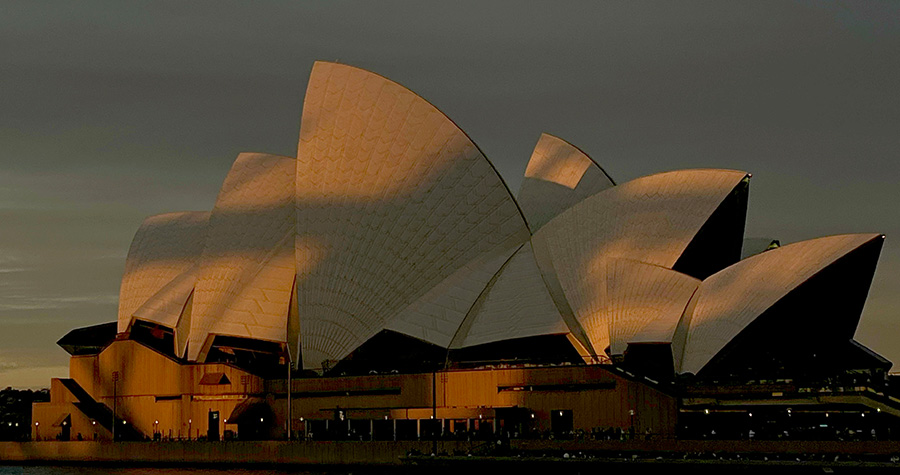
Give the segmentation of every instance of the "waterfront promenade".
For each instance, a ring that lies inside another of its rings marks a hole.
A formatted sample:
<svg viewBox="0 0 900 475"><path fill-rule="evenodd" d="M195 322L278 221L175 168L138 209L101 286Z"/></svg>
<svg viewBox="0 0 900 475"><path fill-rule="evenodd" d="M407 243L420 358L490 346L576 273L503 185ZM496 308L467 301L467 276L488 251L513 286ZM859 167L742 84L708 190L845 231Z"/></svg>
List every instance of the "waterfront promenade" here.
<svg viewBox="0 0 900 475"><path fill-rule="evenodd" d="M406 458L410 454L424 454L427 458L433 449L432 441L366 441L241 441L219 442L187 441L145 442L116 442L75 441L71 442L0 442L0 464L143 464L211 466L236 465L250 466L293 465L345 465L390 466L416 461L419 457ZM432 458L432 463L467 457L471 461L509 461L538 458L567 460L614 459L641 460L706 460L807 461L858 461L871 460L889 462L900 455L900 441L725 441L675 440L593 441L511 440L503 443L476 441L437 441L437 453L447 455Z"/></svg>
<svg viewBox="0 0 900 475"><path fill-rule="evenodd" d="M391 465L400 464L400 457L412 451L431 452L433 443L427 441L377 442L337 441L309 442L263 441L205 442L201 441L141 442L115 442L78 441L64 442L47 441L43 442L0 442L0 463L90 463L222 465L236 464L249 465L287 464L302 465L341 465L346 464ZM464 442L438 442L438 450L450 453L468 448L471 444Z"/></svg>

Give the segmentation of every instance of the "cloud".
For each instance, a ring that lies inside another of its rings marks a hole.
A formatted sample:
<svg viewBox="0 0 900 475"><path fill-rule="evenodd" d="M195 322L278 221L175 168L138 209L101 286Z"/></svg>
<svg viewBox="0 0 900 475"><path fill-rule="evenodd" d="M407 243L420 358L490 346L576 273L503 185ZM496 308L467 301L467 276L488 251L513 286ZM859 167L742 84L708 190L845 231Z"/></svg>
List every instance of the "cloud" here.
<svg viewBox="0 0 900 475"><path fill-rule="evenodd" d="M43 296L27 296L23 295L5 296L3 302L0 302L0 310L39 310L64 309L87 305L115 305L118 301L118 294L102 294L104 295L84 296L49 297Z"/></svg>
<svg viewBox="0 0 900 475"><path fill-rule="evenodd" d="M4 383L4 386L8 384L14 387L22 389L39 389L49 387L51 378L65 378L68 374L69 366L24 366L22 367L16 367L5 370L0 366L0 374L3 374L3 379L12 383Z"/></svg>
<svg viewBox="0 0 900 475"><path fill-rule="evenodd" d="M0 274L12 273L23 272L29 270L29 268L19 267L10 267L6 268L0 267Z"/></svg>

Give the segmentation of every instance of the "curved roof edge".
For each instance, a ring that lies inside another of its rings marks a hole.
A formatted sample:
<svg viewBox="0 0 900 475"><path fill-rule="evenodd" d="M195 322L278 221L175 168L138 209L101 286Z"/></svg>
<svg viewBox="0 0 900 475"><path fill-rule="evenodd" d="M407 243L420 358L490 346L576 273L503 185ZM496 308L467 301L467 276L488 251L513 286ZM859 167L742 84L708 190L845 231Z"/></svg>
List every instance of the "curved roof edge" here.
<svg viewBox="0 0 900 475"><path fill-rule="evenodd" d="M468 135L436 107L400 84L366 70L333 63L317 62L313 67L304 102L298 146L296 179L298 300L303 306L300 324L304 368L317 368L320 361L341 359L392 323L405 324L394 319L411 305L427 304L429 291L509 238L518 239L518 245L530 236L524 216L502 176ZM412 317L413 328L404 328L412 334L433 336L445 331L420 325L425 319L421 315ZM448 322L433 322L442 327Z"/></svg>
<svg viewBox="0 0 900 475"><path fill-rule="evenodd" d="M466 264L427 292L420 298L387 323L385 329L395 331L444 348L449 348L471 310L485 290L501 271L505 264L522 245L518 239L506 243Z"/></svg>
<svg viewBox="0 0 900 475"><path fill-rule="evenodd" d="M184 309L184 305L194 288L200 267L196 264L186 271L170 281L133 313L133 318L175 328Z"/></svg>
<svg viewBox="0 0 900 475"><path fill-rule="evenodd" d="M530 228L534 232L560 213L586 198L615 185L607 173L590 157L572 144L558 137L544 133L540 137L529 160L517 197L520 207L526 215Z"/></svg>
<svg viewBox="0 0 900 475"><path fill-rule="evenodd" d="M193 266L198 260L204 244L210 212L186 211L160 214L145 218L135 234L126 259L124 274L121 281L118 307L117 332L127 331L135 312L166 285Z"/></svg>
<svg viewBox="0 0 900 475"><path fill-rule="evenodd" d="M610 323L610 344L611 354L623 354L629 343L671 343L678 323L690 299L700 284L700 280L668 268L626 258L608 259L608 268L606 317Z"/></svg>
<svg viewBox="0 0 900 475"><path fill-rule="evenodd" d="M500 173L497 168L478 145L465 130L460 127L456 122L439 108L419 94L402 84L375 72L354 66L333 62L319 60L314 62L312 70L310 74L310 84L312 81L312 77L316 67L320 65L327 65L348 68L364 72L388 82L402 88L433 108L443 116L459 130L478 151L490 166L505 188L509 196L515 204L523 221L527 222L525 215L519 206L511 189L506 181ZM301 130L303 125L301 116ZM309 83L306 90L309 91ZM299 155L299 143L298 145L298 157Z"/></svg>
<svg viewBox="0 0 900 475"><path fill-rule="evenodd" d="M682 189L666 190L681 195L694 191L690 188L709 184L702 180L715 178L713 194L719 197L706 215L706 219L717 209L719 204L747 177L752 176L748 172L731 169L696 168L665 171L642 176L603 190L579 202L562 212L547 223L548 225L555 221L567 221L566 215L576 215L581 211L594 207L598 204L604 202L621 200L617 195L634 198L649 198L660 193L657 187L669 185L681 181ZM541 230L534 232L535 236L546 229L545 225Z"/></svg>
<svg viewBox="0 0 900 475"><path fill-rule="evenodd" d="M241 153L236 159L224 181L209 220L209 232L199 264L199 272L192 302L188 356L190 360L203 361L203 350L207 332L239 337L286 341L288 310L295 271L294 252L294 238L296 231L294 195L294 181L296 174L296 158L259 153Z"/></svg>
<svg viewBox="0 0 900 475"><path fill-rule="evenodd" d="M609 322L601 318L606 302L607 260L611 258L628 258L671 269L700 230L722 203L748 174L742 171L715 169L693 169L667 172L642 177L602 191L580 202L557 216L535 233L532 240L537 260L552 295L565 318L567 305L572 315L567 321L577 337L579 330L591 340L583 345L599 356L609 343Z"/></svg>
<svg viewBox="0 0 900 475"><path fill-rule="evenodd" d="M793 243L752 256L714 274L702 282L698 290L686 334L680 372L696 374L745 328L768 309L803 283L826 269L843 257L869 243L885 238L881 233L836 235Z"/></svg>
<svg viewBox="0 0 900 475"><path fill-rule="evenodd" d="M592 157L579 147L568 141L556 135L545 132L542 132L540 137L533 150L531 158L526 166L525 174L528 176L528 171L536 154L541 149L550 147L550 142L555 142L564 148L577 155L586 159L601 172L604 178L613 186L618 185L615 181L601 165ZM534 178L541 178L537 176Z"/></svg>
<svg viewBox="0 0 900 475"><path fill-rule="evenodd" d="M530 241L525 243L511 255L488 284L470 310L450 345L450 349L458 349L512 339L570 332L552 298L536 263L532 246Z"/></svg>

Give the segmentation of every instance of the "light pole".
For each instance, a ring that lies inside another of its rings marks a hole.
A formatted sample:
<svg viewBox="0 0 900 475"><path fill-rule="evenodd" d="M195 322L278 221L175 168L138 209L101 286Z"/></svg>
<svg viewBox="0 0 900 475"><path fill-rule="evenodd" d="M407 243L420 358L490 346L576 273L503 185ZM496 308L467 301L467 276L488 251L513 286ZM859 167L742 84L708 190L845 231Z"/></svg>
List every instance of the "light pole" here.
<svg viewBox="0 0 900 475"><path fill-rule="evenodd" d="M630 434L632 441L634 438L635 431L634 426L634 418L635 412L633 409L629 409L630 420L631 428Z"/></svg>
<svg viewBox="0 0 900 475"><path fill-rule="evenodd" d="M38 441L40 440L39 433L39 422L35 422L35 440Z"/></svg>
<svg viewBox="0 0 900 475"><path fill-rule="evenodd" d="M432 454L437 455L437 442L438 432L435 427L438 422L436 416L436 371L433 371L432 376L432 429L433 433L432 442Z"/></svg>
<svg viewBox="0 0 900 475"><path fill-rule="evenodd" d="M287 349L286 362L287 370L286 389L287 397L286 417L287 415L286 425L287 441L291 440L291 425L292 420L291 407L291 375L292 365L290 349L288 345Z"/></svg>
<svg viewBox="0 0 900 475"><path fill-rule="evenodd" d="M116 439L115 434L115 427L117 408L117 382L119 379L119 372L114 370L112 374L112 378L114 385L113 407L112 416L112 425L111 423L112 431L112 439L114 443Z"/></svg>

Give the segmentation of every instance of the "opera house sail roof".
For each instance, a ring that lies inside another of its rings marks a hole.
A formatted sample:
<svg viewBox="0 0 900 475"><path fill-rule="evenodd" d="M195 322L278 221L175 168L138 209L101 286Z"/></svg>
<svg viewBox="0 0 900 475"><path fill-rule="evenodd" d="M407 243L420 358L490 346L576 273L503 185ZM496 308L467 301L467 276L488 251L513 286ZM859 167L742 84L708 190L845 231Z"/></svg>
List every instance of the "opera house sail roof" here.
<svg viewBox="0 0 900 475"><path fill-rule="evenodd" d="M544 133L538 140L516 198L490 161L462 130L434 106L406 88L377 74L342 64L317 62L312 70L303 107L297 157L240 153L225 180L212 211L171 213L147 218L137 231L128 254L120 294L117 330L121 337L148 335L160 350L185 361L279 362L287 359L306 370L329 368L360 355L409 355L422 364L453 364L466 358L528 361L529 355L559 355L559 361L587 363L627 362L651 353L674 373L707 374L740 361L776 323L789 334L813 325L818 344L800 345L812 352L833 352L853 339L884 237L878 234L842 235L795 243L740 259L750 175L744 171L708 169L669 171L617 184L590 156L564 140ZM789 347L801 334L772 340Z"/></svg>

